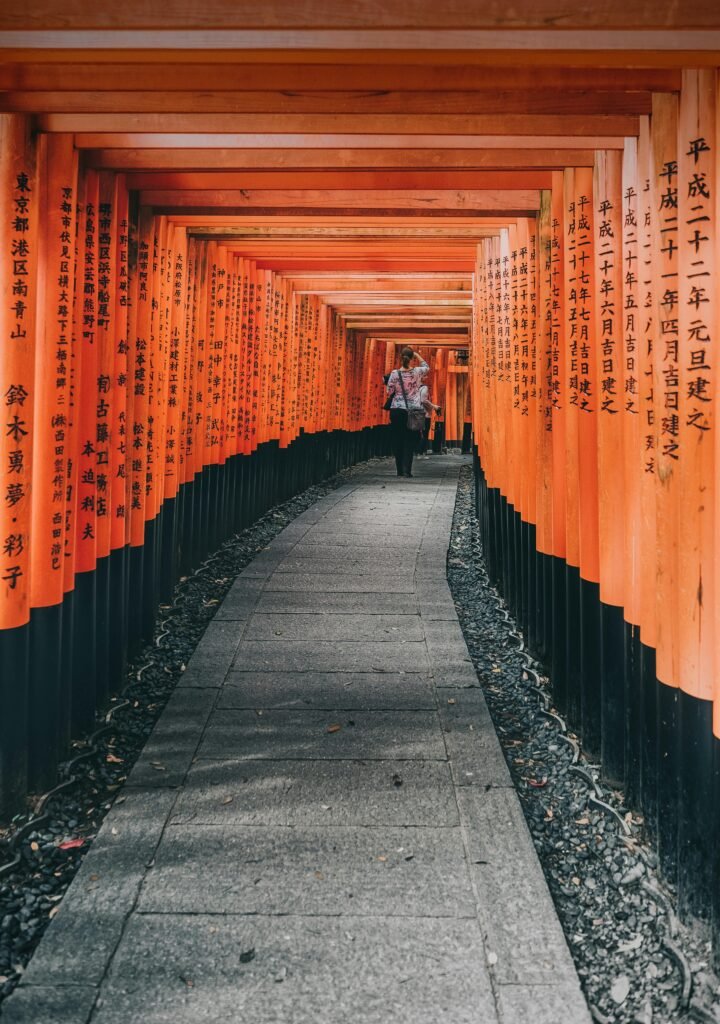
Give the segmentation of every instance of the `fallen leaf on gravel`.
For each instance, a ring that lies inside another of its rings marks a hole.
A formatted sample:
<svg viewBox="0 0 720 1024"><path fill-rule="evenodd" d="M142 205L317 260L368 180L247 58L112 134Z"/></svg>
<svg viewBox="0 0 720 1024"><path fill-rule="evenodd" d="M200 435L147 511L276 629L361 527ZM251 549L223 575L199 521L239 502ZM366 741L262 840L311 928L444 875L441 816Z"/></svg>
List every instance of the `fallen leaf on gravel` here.
<svg viewBox="0 0 720 1024"><path fill-rule="evenodd" d="M339 723L333 723L327 727L327 733L335 733L341 730L343 726Z"/></svg>
<svg viewBox="0 0 720 1024"><path fill-rule="evenodd" d="M60 908L60 904L56 904L56 905L52 907L49 913L48 918L51 919L56 915Z"/></svg>
<svg viewBox="0 0 720 1024"><path fill-rule="evenodd" d="M33 841L30 845L30 847L33 852L37 852L39 849L39 844L35 841Z"/></svg>
<svg viewBox="0 0 720 1024"><path fill-rule="evenodd" d="M106 757L106 762L109 763L117 763L115 764L123 763L123 759L118 757L113 754L108 754Z"/></svg>
<svg viewBox="0 0 720 1024"><path fill-rule="evenodd" d="M81 838L66 840L59 844L58 849L63 850L67 850L74 849L82 847L85 843L85 839Z"/></svg>
<svg viewBox="0 0 720 1024"><path fill-rule="evenodd" d="M548 781L547 777L543 777L540 779L528 779L529 785L534 788L541 788L545 786Z"/></svg>
<svg viewBox="0 0 720 1024"><path fill-rule="evenodd" d="M629 994L630 988L630 983L629 978L625 975L619 975L614 981L611 987L610 993L611 997L616 1004L620 1005L625 1002Z"/></svg>

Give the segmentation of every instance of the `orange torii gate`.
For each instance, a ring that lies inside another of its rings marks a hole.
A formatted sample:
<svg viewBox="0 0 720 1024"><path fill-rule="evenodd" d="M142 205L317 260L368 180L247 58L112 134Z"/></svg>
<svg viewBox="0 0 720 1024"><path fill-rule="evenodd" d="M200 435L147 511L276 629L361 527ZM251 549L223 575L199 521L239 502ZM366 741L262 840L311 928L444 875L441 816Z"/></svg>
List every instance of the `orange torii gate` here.
<svg viewBox="0 0 720 1024"><path fill-rule="evenodd" d="M651 116L642 120L639 139L628 139L623 150L597 150L593 169L570 168L555 176L533 227L540 241L531 273L537 274L538 299L528 328L521 319L527 286L514 257L524 222L516 221L479 245L472 349L473 422L482 482L480 496L488 555L512 605L538 650L551 660L556 699L610 778L628 787L656 830L664 872L679 883L683 911L707 916L713 835L705 826L705 812L717 786L711 734L718 735L715 594L717 576L713 341L718 321L716 290L717 74L713 71L684 71L680 94L655 96ZM520 397L523 359L529 363L532 384L526 404ZM528 330L536 342L530 346L522 332Z"/></svg>
<svg viewBox="0 0 720 1024"><path fill-rule="evenodd" d="M56 764L123 680L126 658L151 631L157 607L177 579L223 539L272 504L340 466L387 449L380 381L405 341L427 355L447 441L459 445L471 420L486 558L537 655L551 671L556 701L610 780L622 786L654 830L663 875L679 888L682 913L720 920L720 894L713 871L719 817L720 739L717 466L713 348L717 333L718 22L716 4L696 3L688 26L677 7L659 12L633 0L596 10L519 3L511 28L497 5L453 4L438 22L437 5L418 0L411 24L400 0L333 12L320 3L251 5L242 15L222 0L191 11L169 0L161 29L147 3L107 11L107 5L43 0L31 14L15 8L0 13L0 395L5 416L0 434L0 809L8 814L54 781Z"/></svg>

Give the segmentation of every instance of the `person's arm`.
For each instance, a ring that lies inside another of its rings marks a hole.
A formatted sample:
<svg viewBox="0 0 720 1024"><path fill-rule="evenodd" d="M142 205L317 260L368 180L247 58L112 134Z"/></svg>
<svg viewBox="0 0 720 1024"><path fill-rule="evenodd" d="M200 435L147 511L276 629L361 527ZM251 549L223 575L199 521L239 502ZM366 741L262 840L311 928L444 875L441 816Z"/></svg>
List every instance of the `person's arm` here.
<svg viewBox="0 0 720 1024"><path fill-rule="evenodd" d="M427 374L429 370L429 367L427 363L419 353L415 352L413 357L419 360L419 365L413 368L412 372L418 379L422 380Z"/></svg>

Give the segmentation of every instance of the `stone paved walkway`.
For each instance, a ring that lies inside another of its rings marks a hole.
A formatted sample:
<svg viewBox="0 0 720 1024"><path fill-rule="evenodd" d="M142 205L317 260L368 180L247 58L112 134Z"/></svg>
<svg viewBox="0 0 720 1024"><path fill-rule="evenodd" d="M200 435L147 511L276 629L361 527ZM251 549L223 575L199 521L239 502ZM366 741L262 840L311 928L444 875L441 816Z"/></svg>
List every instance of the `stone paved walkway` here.
<svg viewBox="0 0 720 1024"><path fill-rule="evenodd" d="M398 480L387 461L327 496L293 522L242 572L210 626L29 967L21 986L5 1006L4 1024L443 1024L586 1024L590 1017L463 639L446 580L445 567L460 459L448 456L418 461L414 480Z"/></svg>

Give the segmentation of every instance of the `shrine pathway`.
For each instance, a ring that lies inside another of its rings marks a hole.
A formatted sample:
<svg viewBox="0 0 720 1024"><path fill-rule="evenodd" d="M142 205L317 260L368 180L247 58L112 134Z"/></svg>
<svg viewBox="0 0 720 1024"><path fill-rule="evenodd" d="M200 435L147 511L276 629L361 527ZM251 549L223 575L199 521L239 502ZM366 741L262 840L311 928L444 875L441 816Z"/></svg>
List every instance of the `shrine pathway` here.
<svg viewBox="0 0 720 1024"><path fill-rule="evenodd" d="M3 1024L241 1024L585 1024L591 1019L461 632L445 575L460 456L438 456L416 462L414 480L397 480L389 461L378 463L301 514L240 574L211 624L16 991L4 1006Z"/></svg>

